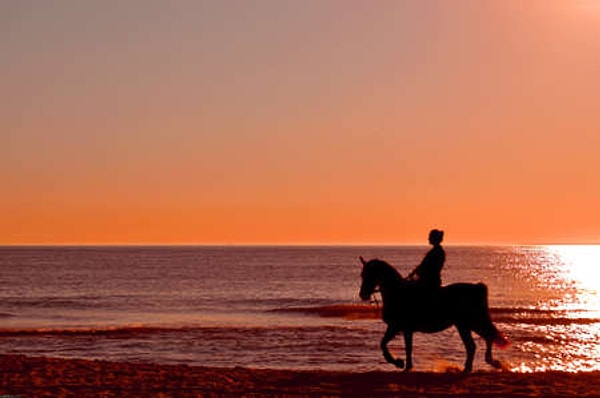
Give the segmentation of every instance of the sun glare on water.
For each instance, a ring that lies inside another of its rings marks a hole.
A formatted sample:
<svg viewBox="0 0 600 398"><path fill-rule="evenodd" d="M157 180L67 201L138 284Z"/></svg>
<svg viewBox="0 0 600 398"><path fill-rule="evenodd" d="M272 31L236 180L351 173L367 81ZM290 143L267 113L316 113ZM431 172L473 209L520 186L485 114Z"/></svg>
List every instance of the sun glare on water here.
<svg viewBox="0 0 600 398"><path fill-rule="evenodd" d="M563 245L559 246L548 246L548 250L552 253L558 256L561 261L564 272L564 277L573 281L584 297L583 298L591 305L600 305L600 245ZM600 310L600 306L594 309ZM595 308L587 308L591 311Z"/></svg>
<svg viewBox="0 0 600 398"><path fill-rule="evenodd" d="M574 298L575 309L579 309L581 316L593 319L600 319L600 245L566 245L562 246L548 246L549 253L556 254L564 271L565 280L572 282L577 292ZM571 338L569 343L571 352L568 356L568 365L561 369L567 371L594 370L600 370L600 363L598 359L600 355L600 346L598 342L600 335L600 324L592 323L588 325L582 325L571 330ZM579 317L576 311L572 316Z"/></svg>
<svg viewBox="0 0 600 398"><path fill-rule="evenodd" d="M535 334L547 342L524 342L520 348L524 353L537 353L523 362L514 364L512 370L518 372L557 371L575 372L600 370L600 245L557 245L544 247L539 272L537 276L544 286L553 291L560 293L556 300L552 300L549 309L557 312L548 319L548 324L535 327Z"/></svg>

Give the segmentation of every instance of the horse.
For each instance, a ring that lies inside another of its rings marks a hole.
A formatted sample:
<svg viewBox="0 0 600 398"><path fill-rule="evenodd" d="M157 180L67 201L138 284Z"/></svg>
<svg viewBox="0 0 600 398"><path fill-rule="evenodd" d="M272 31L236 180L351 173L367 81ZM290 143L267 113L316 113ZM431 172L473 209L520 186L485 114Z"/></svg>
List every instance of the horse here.
<svg viewBox="0 0 600 398"><path fill-rule="evenodd" d="M501 363L492 357L492 343L502 348L508 346L509 342L491 321L487 299L487 286L482 283L456 283L441 287L426 287L403 278L396 269L384 261L377 259L366 261L360 256L363 265L361 275L362 280L359 295L362 300L368 301L376 291L380 291L383 303L382 314L383 321L388 325L380 344L385 360L407 372L413 368L412 355L413 334L417 332L434 333L442 331L452 326L456 327L466 350L466 359L463 372L468 373L472 371L473 362L476 346L472 335L473 331L486 341L485 361L494 368L502 368ZM388 343L401 331L404 335L406 362L393 356L387 348Z"/></svg>

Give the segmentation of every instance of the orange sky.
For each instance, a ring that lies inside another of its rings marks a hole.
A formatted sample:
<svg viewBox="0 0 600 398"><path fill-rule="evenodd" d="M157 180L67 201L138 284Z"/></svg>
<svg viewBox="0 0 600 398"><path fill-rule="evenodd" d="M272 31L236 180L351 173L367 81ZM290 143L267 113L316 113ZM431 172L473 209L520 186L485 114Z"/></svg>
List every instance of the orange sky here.
<svg viewBox="0 0 600 398"><path fill-rule="evenodd" d="M0 244L111 243L283 244L338 243L425 244L428 230L433 227L446 229L446 243L600 243L600 2L591 0L403 1L179 1L132 1L116 4L59 0L34 3L8 0L0 3L0 69L1 194Z"/></svg>

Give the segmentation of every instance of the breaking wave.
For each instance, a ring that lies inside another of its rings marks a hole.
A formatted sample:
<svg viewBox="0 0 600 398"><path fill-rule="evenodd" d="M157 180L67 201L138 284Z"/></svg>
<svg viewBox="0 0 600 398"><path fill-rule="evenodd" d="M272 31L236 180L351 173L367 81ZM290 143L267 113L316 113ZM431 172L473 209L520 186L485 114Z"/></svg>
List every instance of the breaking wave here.
<svg viewBox="0 0 600 398"><path fill-rule="evenodd" d="M553 310L549 309L535 309L516 307L498 307L489 309L492 319L495 323L516 324L541 325L586 325L600 323L600 319L593 317L585 317L573 316L564 311ZM333 304L335 305L312 306L293 307L279 308L272 311L276 312L299 313L329 318L341 318L349 320L376 320L381 319L381 305L369 304Z"/></svg>
<svg viewBox="0 0 600 398"><path fill-rule="evenodd" d="M333 304L335 305L313 306L279 308L272 311L275 312L301 313L311 315L316 315L321 317L336 318L342 318L350 320L371 319L381 319L381 308L382 307L370 304Z"/></svg>

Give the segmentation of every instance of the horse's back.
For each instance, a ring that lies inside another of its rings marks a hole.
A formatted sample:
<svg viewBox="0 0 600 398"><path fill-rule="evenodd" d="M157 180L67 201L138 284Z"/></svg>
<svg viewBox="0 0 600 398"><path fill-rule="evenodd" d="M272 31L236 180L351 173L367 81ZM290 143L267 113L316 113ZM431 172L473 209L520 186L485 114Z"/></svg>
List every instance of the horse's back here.
<svg viewBox="0 0 600 398"><path fill-rule="evenodd" d="M406 317L419 324L425 324L432 323L431 328L436 329L443 324L446 328L451 324L479 317L487 313L487 287L482 283L456 283L437 288L433 287L422 287L417 285L409 287L401 299L401 303L397 308L402 313L389 313L397 318Z"/></svg>
<svg viewBox="0 0 600 398"><path fill-rule="evenodd" d="M428 333L437 332L447 328L454 324L476 325L489 319L487 299L487 286L482 283L455 283L439 287L425 287L417 285L406 285L397 291L397 296L388 303L384 302L383 319L387 324L394 324L401 329L410 329Z"/></svg>
<svg viewBox="0 0 600 398"><path fill-rule="evenodd" d="M487 286L482 283L457 283L442 287L440 290L440 295L439 299L447 315L457 322L467 322L467 323L487 321L489 319L488 298L487 300L488 293Z"/></svg>
<svg viewBox="0 0 600 398"><path fill-rule="evenodd" d="M456 283L447 285L440 288L440 293L443 298L448 299L452 302L456 301L469 300L469 302L483 302L487 303L487 297L488 293L487 286L483 283Z"/></svg>

